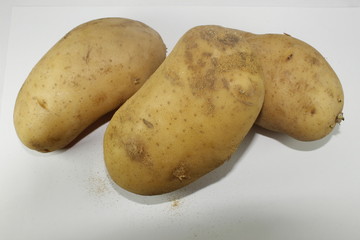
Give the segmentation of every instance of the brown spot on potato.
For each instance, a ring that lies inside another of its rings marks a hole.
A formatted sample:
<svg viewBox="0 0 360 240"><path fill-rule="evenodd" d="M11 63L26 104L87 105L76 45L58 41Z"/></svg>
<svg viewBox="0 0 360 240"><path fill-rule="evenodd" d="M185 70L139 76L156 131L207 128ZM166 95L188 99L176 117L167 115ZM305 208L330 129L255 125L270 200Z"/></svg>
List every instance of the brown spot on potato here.
<svg viewBox="0 0 360 240"><path fill-rule="evenodd" d="M90 47L89 47L87 51L85 56L83 57L83 61L84 60L86 64L88 64L90 60L90 54L92 50Z"/></svg>
<svg viewBox="0 0 360 240"><path fill-rule="evenodd" d="M317 57L313 56L309 56L311 55L305 57L305 61L311 64L312 65L320 65L320 61Z"/></svg>
<svg viewBox="0 0 360 240"><path fill-rule="evenodd" d="M193 61L193 53L192 55L191 51L185 51L185 57L186 63L190 65Z"/></svg>
<svg viewBox="0 0 360 240"><path fill-rule="evenodd" d="M102 72L103 74L107 74L112 72L112 68L109 66L108 66L104 68L102 67L99 69L101 73Z"/></svg>
<svg viewBox="0 0 360 240"><path fill-rule="evenodd" d="M238 52L233 54L224 56L218 59L217 70L221 73L230 71L236 69L240 70L254 74L258 73L259 69L259 66L255 60L254 56L253 55L246 52Z"/></svg>
<svg viewBox="0 0 360 240"><path fill-rule="evenodd" d="M334 94L331 88L328 88L324 91L330 96L328 97L334 98Z"/></svg>
<svg viewBox="0 0 360 240"><path fill-rule="evenodd" d="M215 106L212 99L211 98L207 98L203 107L203 111L205 115L209 115L213 114L215 110Z"/></svg>
<svg viewBox="0 0 360 240"><path fill-rule="evenodd" d="M214 57L212 57L211 60L211 64L216 67L217 65L218 67L218 58Z"/></svg>
<svg viewBox="0 0 360 240"><path fill-rule="evenodd" d="M212 56L212 53L210 52L203 52L202 55L203 57L207 58Z"/></svg>
<svg viewBox="0 0 360 240"><path fill-rule="evenodd" d="M46 100L42 99L38 99L37 97L36 101L37 99L37 104L42 108L46 110L48 110L47 104Z"/></svg>
<svg viewBox="0 0 360 240"><path fill-rule="evenodd" d="M143 119L143 123L147 126L146 127L150 128L154 128L153 124L145 119Z"/></svg>
<svg viewBox="0 0 360 240"><path fill-rule="evenodd" d="M66 83L68 84L68 85L73 88L76 88L80 86L79 83L80 82L74 81L73 80Z"/></svg>
<svg viewBox="0 0 360 240"><path fill-rule="evenodd" d="M198 68L202 68L206 66L206 62L202 59L201 58L197 60L197 66Z"/></svg>
<svg viewBox="0 0 360 240"><path fill-rule="evenodd" d="M229 90L229 83L224 77L222 80L223 85L225 89Z"/></svg>
<svg viewBox="0 0 360 240"><path fill-rule="evenodd" d="M208 41L212 41L215 37L216 36L216 32L215 31L211 29L208 29L200 32L200 36L203 40Z"/></svg>
<svg viewBox="0 0 360 240"><path fill-rule="evenodd" d="M200 96L206 93L210 90L214 90L215 82L216 82L215 71L215 70L211 68L207 70L208 71L204 74L195 74L195 76L194 77L189 79L190 83L189 83L191 90L192 88L192 93L196 96Z"/></svg>
<svg viewBox="0 0 360 240"><path fill-rule="evenodd" d="M190 40L186 42L186 49L189 50L195 49L198 48L198 44L192 39L188 39Z"/></svg>
<svg viewBox="0 0 360 240"><path fill-rule="evenodd" d="M104 93L101 92L97 94L93 97L92 96L92 101L93 103L98 105L106 101L107 97L108 96Z"/></svg>
<svg viewBox="0 0 360 240"><path fill-rule="evenodd" d="M82 119L82 115L78 113L78 114L75 115L74 118L80 120Z"/></svg>
<svg viewBox="0 0 360 240"><path fill-rule="evenodd" d="M179 86L183 85L182 84L181 80L179 76L176 72L171 70L172 69L167 69L164 74L166 79L170 81L173 84Z"/></svg>
<svg viewBox="0 0 360 240"><path fill-rule="evenodd" d="M292 53L285 59L288 61L289 61L293 58L293 54Z"/></svg>
<svg viewBox="0 0 360 240"><path fill-rule="evenodd" d="M137 77L136 77L132 79L134 80L133 81L134 85L136 85L140 84L140 81L141 79Z"/></svg>
<svg viewBox="0 0 360 240"><path fill-rule="evenodd" d="M175 177L181 182L186 179L190 179L191 178L189 174L189 171L186 166L182 161L177 167L173 170L172 175Z"/></svg>
<svg viewBox="0 0 360 240"><path fill-rule="evenodd" d="M72 33L72 31L68 32L68 33L64 35L63 40L67 39Z"/></svg>
<svg viewBox="0 0 360 240"><path fill-rule="evenodd" d="M235 34L231 33L227 33L218 35L211 27L200 32L200 38L215 46L219 49L223 51L228 47L234 47L240 40L239 36Z"/></svg>
<svg viewBox="0 0 360 240"><path fill-rule="evenodd" d="M219 38L218 41L223 44L229 46L234 47L239 41L239 37L233 34L228 34L230 33L226 34L223 38Z"/></svg>
<svg viewBox="0 0 360 240"><path fill-rule="evenodd" d="M145 144L141 141L137 139L129 139L125 142L124 143L124 147L126 152L128 156L131 160L139 162L143 162L147 160L147 155L145 147Z"/></svg>

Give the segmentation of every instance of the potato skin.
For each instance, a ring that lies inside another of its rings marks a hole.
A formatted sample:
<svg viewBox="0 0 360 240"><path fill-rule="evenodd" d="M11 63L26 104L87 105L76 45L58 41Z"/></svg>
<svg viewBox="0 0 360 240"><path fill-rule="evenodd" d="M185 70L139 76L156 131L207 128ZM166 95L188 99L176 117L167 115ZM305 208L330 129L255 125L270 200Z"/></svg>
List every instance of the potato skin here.
<svg viewBox="0 0 360 240"><path fill-rule="evenodd" d="M18 94L14 111L14 124L19 138L28 148L43 152L49 152L65 147L88 126L106 113L116 108L136 92L161 63L165 59L166 48L159 34L148 26L140 22L123 18L104 18L90 21L80 25L69 32L47 52L31 71Z"/></svg>
<svg viewBox="0 0 360 240"><path fill-rule="evenodd" d="M192 182L221 165L231 156L246 135L256 119L263 103L264 89L261 69L254 59L250 47L239 31L218 26L200 26L190 29L178 42L171 53L139 91L134 94L114 115L106 130L104 138L104 158L109 175L118 185L131 192L143 195L152 195L170 192L180 188Z"/></svg>
<svg viewBox="0 0 360 240"><path fill-rule="evenodd" d="M303 141L312 141L320 139L328 135L333 129L335 125L343 120L342 112L344 103L344 96L341 84L335 72L321 54L309 44L288 35L272 34L257 35L248 33L244 33L264 71L264 77L266 93L263 107L257 120L256 124L270 130L285 133L296 139Z"/></svg>

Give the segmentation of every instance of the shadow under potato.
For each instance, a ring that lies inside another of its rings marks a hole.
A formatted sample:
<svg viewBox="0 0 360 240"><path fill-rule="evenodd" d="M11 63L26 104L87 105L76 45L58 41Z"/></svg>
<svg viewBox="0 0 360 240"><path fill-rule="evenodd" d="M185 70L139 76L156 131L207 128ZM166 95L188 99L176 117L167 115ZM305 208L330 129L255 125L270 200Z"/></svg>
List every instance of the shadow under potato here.
<svg viewBox="0 0 360 240"><path fill-rule="evenodd" d="M318 149L319 149L327 144L334 134L335 135L339 133L339 126L337 125L330 134L323 138L318 140L312 141L301 141L293 138L283 133L282 133L271 131L256 125L254 125L253 128L255 132L266 137L274 139L286 146L295 150L302 151L312 151Z"/></svg>

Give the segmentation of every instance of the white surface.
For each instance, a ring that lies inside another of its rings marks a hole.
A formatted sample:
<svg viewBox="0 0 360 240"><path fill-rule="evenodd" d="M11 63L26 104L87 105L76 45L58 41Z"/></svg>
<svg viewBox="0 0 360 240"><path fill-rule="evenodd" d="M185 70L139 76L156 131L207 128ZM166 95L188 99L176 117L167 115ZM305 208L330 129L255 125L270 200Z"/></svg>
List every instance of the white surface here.
<svg viewBox="0 0 360 240"><path fill-rule="evenodd" d="M192 239L301 240L316 239L337 240L360 240L360 142L358 137L360 118L359 104L360 72L359 62L360 50L360 8L300 8L202 7L156 6L118 7L12 7L4 83L0 103L0 239L33 240L50 239L54 240L131 239ZM113 185L106 175L102 154L102 138L106 124L93 131L70 149L47 154L42 154L26 149L17 139L12 122L12 112L17 93L31 69L45 52L68 31L79 24L89 20L108 16L126 17L142 21L157 30L170 50L182 34L191 27L202 24L216 24L258 33L288 33L311 44L323 54L335 70L342 81L345 94L345 122L330 136L320 141L306 143L293 140L283 135L270 133L256 128L251 131L230 161L191 185L173 193L157 196L147 197L131 194Z"/></svg>

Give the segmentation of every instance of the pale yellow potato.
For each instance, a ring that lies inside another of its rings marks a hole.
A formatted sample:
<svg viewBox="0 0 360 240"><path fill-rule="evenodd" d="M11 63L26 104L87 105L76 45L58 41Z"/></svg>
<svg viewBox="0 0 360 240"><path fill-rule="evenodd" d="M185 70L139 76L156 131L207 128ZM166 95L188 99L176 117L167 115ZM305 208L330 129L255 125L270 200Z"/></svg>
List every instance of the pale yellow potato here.
<svg viewBox="0 0 360 240"><path fill-rule="evenodd" d="M139 91L134 94L126 103L117 110L106 129L104 140L104 156L107 169L110 176L116 184L131 192L144 195L150 195L166 193L180 188L194 181L223 164L235 151L254 123L262 106L264 95L264 88L261 68L254 59L251 49L239 31L218 26L199 26L189 30L178 42L171 53Z"/></svg>
<svg viewBox="0 0 360 240"><path fill-rule="evenodd" d="M67 34L48 51L32 70L18 94L14 111L14 123L19 139L29 148L42 152L53 151L65 147L87 127L104 114L116 108L136 92L164 60L166 53L166 48L161 38L157 32L148 26L140 22L122 18L105 18L91 21L76 27Z"/></svg>
<svg viewBox="0 0 360 240"><path fill-rule="evenodd" d="M311 141L320 139L328 135L334 129L335 125L343 120L343 116L342 112L344 103L344 95L341 83L333 69L322 55L318 51L308 44L302 41L288 35L274 34L257 35L249 33L244 33L264 71L265 90L266 89L264 104L256 124L270 130L285 133L296 139L304 141Z"/></svg>

